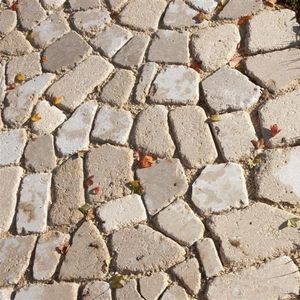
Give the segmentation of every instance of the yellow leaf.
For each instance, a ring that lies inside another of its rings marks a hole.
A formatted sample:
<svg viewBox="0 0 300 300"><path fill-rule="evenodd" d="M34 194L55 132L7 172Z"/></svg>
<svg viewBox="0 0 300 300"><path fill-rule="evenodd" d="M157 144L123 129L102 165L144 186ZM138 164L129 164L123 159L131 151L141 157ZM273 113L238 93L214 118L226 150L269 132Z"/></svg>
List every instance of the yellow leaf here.
<svg viewBox="0 0 300 300"><path fill-rule="evenodd" d="M296 228L297 226L297 224L300 220L300 218L294 217L295 218L288 219L287 222L287 226L289 227Z"/></svg>
<svg viewBox="0 0 300 300"><path fill-rule="evenodd" d="M210 116L210 120L213 122L217 122L221 121L221 116L218 114L214 114Z"/></svg>
<svg viewBox="0 0 300 300"><path fill-rule="evenodd" d="M53 99L53 104L55 105L59 105L61 102L63 98L62 96L55 96Z"/></svg>
<svg viewBox="0 0 300 300"><path fill-rule="evenodd" d="M37 114L32 115L31 120L32 122L36 122L42 119L41 115L39 113L35 113Z"/></svg>
<svg viewBox="0 0 300 300"><path fill-rule="evenodd" d="M21 83L22 82L26 80L26 78L25 74L21 73L18 73L15 77L15 82Z"/></svg>
<svg viewBox="0 0 300 300"><path fill-rule="evenodd" d="M128 279L128 277L124 275L118 274L116 275L115 275L111 278L110 283L111 288L116 289L118 289L124 287L125 284L127 279Z"/></svg>
<svg viewBox="0 0 300 300"><path fill-rule="evenodd" d="M131 190L135 193L140 195L144 194L142 193L144 192L139 180L134 180L130 182L129 181L128 185Z"/></svg>

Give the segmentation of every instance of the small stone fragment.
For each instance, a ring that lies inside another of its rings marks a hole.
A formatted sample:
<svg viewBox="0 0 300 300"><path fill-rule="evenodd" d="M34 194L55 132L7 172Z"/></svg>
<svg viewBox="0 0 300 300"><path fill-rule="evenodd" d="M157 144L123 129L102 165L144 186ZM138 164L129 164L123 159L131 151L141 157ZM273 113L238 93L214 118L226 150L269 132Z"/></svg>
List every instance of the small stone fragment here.
<svg viewBox="0 0 300 300"><path fill-rule="evenodd" d="M242 0L230 0L225 6L222 10L219 15L219 18L224 19L236 19L240 18L244 16L250 16L254 14L263 8L263 4L262 0L246 0L248 1ZM268 24L268 28L269 26L271 24Z"/></svg>
<svg viewBox="0 0 300 300"><path fill-rule="evenodd" d="M164 273L154 273L154 274L148 277L143 277L139 279L140 292L142 296L145 300L157 300L162 293L164 291L168 284L168 276Z"/></svg>
<svg viewBox="0 0 300 300"><path fill-rule="evenodd" d="M41 2L45 9L49 9L47 10L53 9L57 9L61 7L65 2L67 0L41 0Z"/></svg>
<svg viewBox="0 0 300 300"><path fill-rule="evenodd" d="M18 56L30 53L33 49L30 43L27 41L25 37L20 31L14 30L8 34L1 40L0 41L0 53L11 55Z"/></svg>
<svg viewBox="0 0 300 300"><path fill-rule="evenodd" d="M160 299L161 300L188 300L189 298L187 294L184 289L176 284L174 284L168 288L164 293Z"/></svg>
<svg viewBox="0 0 300 300"><path fill-rule="evenodd" d="M69 0L69 3L72 10L85 10L94 8L98 8L100 5L100 0Z"/></svg>
<svg viewBox="0 0 300 300"><path fill-rule="evenodd" d="M116 299L122 299L139 300L143 300L143 299L139 293L138 291L136 279L132 279L125 283L125 286L120 289L116 289Z"/></svg>
<svg viewBox="0 0 300 300"><path fill-rule="evenodd" d="M220 0L188 0L189 3L194 7L199 10L201 10L207 13L211 13L217 6Z"/></svg>
<svg viewBox="0 0 300 300"><path fill-rule="evenodd" d="M16 12L8 9L1 11L0 14L0 33L3 34L7 34L13 30L16 27L17 23L17 17Z"/></svg>
<svg viewBox="0 0 300 300"><path fill-rule="evenodd" d="M87 284L86 285L83 290L82 295L82 300L110 300L112 299L111 295L111 291L109 283L102 281L94 281Z"/></svg>

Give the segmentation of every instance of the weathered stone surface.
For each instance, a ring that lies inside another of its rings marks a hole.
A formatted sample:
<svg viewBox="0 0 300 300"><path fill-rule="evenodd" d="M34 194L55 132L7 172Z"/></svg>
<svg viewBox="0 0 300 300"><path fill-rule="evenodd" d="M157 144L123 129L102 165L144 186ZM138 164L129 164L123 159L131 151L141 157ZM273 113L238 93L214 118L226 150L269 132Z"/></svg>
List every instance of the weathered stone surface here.
<svg viewBox="0 0 300 300"><path fill-rule="evenodd" d="M127 102L129 98L130 94L135 82L135 77L133 72L128 70L121 69L117 69L117 70L113 77L104 87L100 95L100 98L102 102L108 103L112 105L121 106Z"/></svg>
<svg viewBox="0 0 300 300"><path fill-rule="evenodd" d="M150 153L163 157L167 156L172 157L175 150L175 146L173 142L169 133L168 120L168 110L164 106L160 105L154 105L156 106L151 106L140 112L138 116L135 121L132 135L136 148L144 151Z"/></svg>
<svg viewBox="0 0 300 300"><path fill-rule="evenodd" d="M249 203L248 196L244 174L242 167L240 165L233 163L226 163L228 164L207 165L193 184L192 201L197 208L204 214L210 214L213 212L221 212L225 210L229 210L232 208L239 208L247 206Z"/></svg>
<svg viewBox="0 0 300 300"><path fill-rule="evenodd" d="M190 246L199 239L203 237L204 231L205 229L203 224L200 219L196 216L188 204L181 200L177 200L158 213L156 217L156 221L159 229L167 235L171 237L181 244L185 245Z"/></svg>
<svg viewBox="0 0 300 300"><path fill-rule="evenodd" d="M247 112L241 111L231 113L223 114L219 122L212 123L212 128L223 157L228 161L234 161L250 155L254 148L250 140L257 140L254 128L251 121L250 116Z"/></svg>
<svg viewBox="0 0 300 300"><path fill-rule="evenodd" d="M36 237L32 235L30 236L13 236L6 238L0 240L0 286L8 285L17 284L28 267L30 258L35 244Z"/></svg>
<svg viewBox="0 0 300 300"><path fill-rule="evenodd" d="M63 99L59 106L60 107L67 110L73 110L86 98L88 94L92 92L95 87L103 82L113 70L113 66L102 58L98 56L91 56L81 63L73 70L64 75L61 79L56 82L48 89L47 94L48 98L62 97Z"/></svg>
<svg viewBox="0 0 300 300"><path fill-rule="evenodd" d="M221 112L246 109L254 105L259 99L261 95L261 88L250 81L248 78L238 71L227 66L226 65L201 82L203 91L204 93L205 99L211 109L216 112Z"/></svg>
<svg viewBox="0 0 300 300"><path fill-rule="evenodd" d="M17 193L22 174L23 174L23 168L16 166L18 167L12 167L0 168L0 179L1 177L0 186L0 232L4 232L8 231L12 223L15 212L15 209L17 201Z"/></svg>
<svg viewBox="0 0 300 300"><path fill-rule="evenodd" d="M300 276L298 268L288 256L282 256L271 261L257 268L253 267L245 269L238 273L233 273L227 274L221 277L217 277L213 281L209 283L208 289L206 295L209 300L220 299L225 299L223 298L232 299L237 298L245 300L260 299L286 299L292 296L292 295L299 296L299 284Z"/></svg>
<svg viewBox="0 0 300 300"><path fill-rule="evenodd" d="M14 30L7 35L1 40L0 41L0 53L1 53L9 55L21 55L30 53L33 49L31 45L26 39L24 35L19 31Z"/></svg>
<svg viewBox="0 0 300 300"><path fill-rule="evenodd" d="M144 199L147 210L150 215L154 215L173 201L177 197L182 196L186 191L188 187L187 180L185 175L184 170L178 159L168 159L164 160L161 160L150 168L140 169L137 170L137 175L145 192Z"/></svg>
<svg viewBox="0 0 300 300"><path fill-rule="evenodd" d="M3 166L15 163L19 163L21 157L26 143L27 138L25 129L14 129L16 130L12 130L1 132L0 135L0 165Z"/></svg>
<svg viewBox="0 0 300 300"><path fill-rule="evenodd" d="M150 91L150 101L155 103L164 104L196 104L199 100L199 84L200 78L198 73L194 70L190 68L184 66L168 65L159 73L152 84Z"/></svg>
<svg viewBox="0 0 300 300"><path fill-rule="evenodd" d="M116 263L118 270L122 271L139 272L156 271L169 268L175 264L184 260L185 251L177 243L145 225L139 225L137 228L131 227L120 230L112 235L112 249L117 252Z"/></svg>
<svg viewBox="0 0 300 300"><path fill-rule="evenodd" d="M93 38L90 42L95 49L104 53L104 55L110 58L116 54L127 42L132 36L133 36L131 32L122 27L115 24L114 24L109 27L107 27Z"/></svg>
<svg viewBox="0 0 300 300"><path fill-rule="evenodd" d="M210 131L209 126L206 122L207 118L203 108L196 106L190 106L186 107L179 107L169 113L169 117L173 133L179 153L181 159L184 165L189 168L199 168L206 163L213 163L218 156L218 154Z"/></svg>
<svg viewBox="0 0 300 300"><path fill-rule="evenodd" d="M47 227L47 223L48 207L51 200L51 174L45 173L38 173L34 174L31 174L24 177L22 182L16 220L17 233L27 233L31 232L36 233L45 231Z"/></svg>
<svg viewBox="0 0 300 300"><path fill-rule="evenodd" d="M85 280L102 279L107 274L108 270L106 262L109 257L109 253L105 243L96 226L90 221L88 222L84 222L75 233L72 240L72 244L66 255L60 271L59 278L62 280Z"/></svg>
<svg viewBox="0 0 300 300"><path fill-rule="evenodd" d="M148 56L148 60L151 61L167 63L186 64L189 62L188 33L180 33L176 31L168 30L158 30L153 39L149 48Z"/></svg>
<svg viewBox="0 0 300 300"><path fill-rule="evenodd" d="M118 11L129 1L127 0L108 0L109 5L112 11Z"/></svg>
<svg viewBox="0 0 300 300"><path fill-rule="evenodd" d="M126 25L138 30L156 30L158 26L159 20L167 4L165 0L150 0L146 1L140 0L131 0L128 4L123 10L120 15L120 20L122 24Z"/></svg>
<svg viewBox="0 0 300 300"><path fill-rule="evenodd" d="M298 79L300 78L300 49L294 48L290 49L252 56L248 57L245 62L246 70L248 75L262 86L268 89L273 92L277 92L282 89L286 88Z"/></svg>
<svg viewBox="0 0 300 300"><path fill-rule="evenodd" d="M33 275L34 279L39 280L47 280L51 278L55 272L61 256L57 250L57 248L61 248L68 243L69 239L69 235L61 233L57 231L50 231L40 236L38 240L36 248L33 269Z"/></svg>
<svg viewBox="0 0 300 300"><path fill-rule="evenodd" d="M8 9L6 10L2 10L4 11L0 12L0 33L2 34L6 34L10 32L16 27L17 23L17 17L16 12Z"/></svg>
<svg viewBox="0 0 300 300"><path fill-rule="evenodd" d="M184 289L176 284L173 284L165 291L163 295L160 299L163 300L188 300L189 298L187 294Z"/></svg>
<svg viewBox="0 0 300 300"><path fill-rule="evenodd" d="M154 273L154 274L148 277L143 277L139 279L140 292L142 296L145 300L157 300L162 293L164 291L168 284L168 278L167 274L163 273Z"/></svg>
<svg viewBox="0 0 300 300"><path fill-rule="evenodd" d="M41 0L42 5L47 9L57 9L61 7L65 2L67 0Z"/></svg>
<svg viewBox="0 0 300 300"><path fill-rule="evenodd" d="M52 206L49 215L49 219L52 225L64 225L75 224L83 217L82 214L78 209L80 207L85 203L84 190L83 183L84 179L83 168L83 163L81 158L71 158L57 168L53 175L53 183L54 197Z"/></svg>
<svg viewBox="0 0 300 300"><path fill-rule="evenodd" d="M299 25L296 20L295 14L292 10L284 9L283 10L273 11L265 11L255 16L249 21L247 29L246 46L247 51L250 53L264 52L281 49L293 46L300 43L300 41L297 40L296 29ZM267 36L269 38L264 38Z"/></svg>
<svg viewBox="0 0 300 300"><path fill-rule="evenodd" d="M82 300L110 300L112 299L111 295L111 291L109 283L102 281L95 281L87 284L84 288L82 294Z"/></svg>
<svg viewBox="0 0 300 300"><path fill-rule="evenodd" d="M218 240L222 241L220 245L220 253L223 263L228 264L250 264L259 259L261 260L282 253L286 253L296 248L300 241L299 232L294 228L288 227L282 228L285 221L296 216L287 212L262 203L257 203L242 210L233 211L225 215L213 216L208 224L211 231Z"/></svg>
<svg viewBox="0 0 300 300"><path fill-rule="evenodd" d="M92 50L90 46L84 41L82 37L73 31L67 33L48 47L44 52L44 56L48 59L42 62L43 67L46 71L53 72L60 71L64 70L68 68L72 68L78 63L88 56Z"/></svg>
<svg viewBox="0 0 300 300"><path fill-rule="evenodd" d="M25 161L26 168L32 170L36 172L42 172L51 171L56 165L56 159L54 147L54 139L52 135L45 135L37 138L28 142L24 153Z"/></svg>
<svg viewBox="0 0 300 300"><path fill-rule="evenodd" d="M56 146L61 155L73 154L79 151L88 150L89 142L89 137L92 126L93 121L97 108L97 103L94 99L90 101L86 102L79 106L68 120L64 122L62 126L58 129L57 133L56 142Z"/></svg>
<svg viewBox="0 0 300 300"><path fill-rule="evenodd" d="M11 300L11 295L13 291L13 288L9 287L5 288L1 288L0 291L0 299L3 300Z"/></svg>
<svg viewBox="0 0 300 300"><path fill-rule="evenodd" d="M69 4L70 4L72 10L85 10L99 7L100 5L100 0L69 0Z"/></svg>
<svg viewBox="0 0 300 300"><path fill-rule="evenodd" d="M265 156L263 160L260 164L260 168L255 177L256 179L257 193L258 197L270 200L276 202L287 202L291 204L298 205L300 204L300 147L298 147L285 149L269 150L265 152Z"/></svg>
<svg viewBox="0 0 300 300"><path fill-rule="evenodd" d="M131 169L133 162L133 151L129 149L125 148L112 146L108 144L106 144L91 150L88 154L86 162L86 168L87 174L94 176L94 183L101 188L102 192L96 196L89 193L89 200L91 201L98 202L102 200L110 200L119 198L130 193L130 191L126 184L134 179ZM95 187L92 185L91 189Z"/></svg>
<svg viewBox="0 0 300 300"><path fill-rule="evenodd" d="M139 300L143 300L143 299L139 293L138 290L137 283L135 279L132 279L125 283L125 286L120 289L116 289L116 299L122 299Z"/></svg>
<svg viewBox="0 0 300 300"><path fill-rule="evenodd" d="M201 67L206 71L214 71L224 65L232 58L236 51L238 43L240 42L240 36L239 31L237 26L233 24L224 24L216 27L200 29L197 33L197 35L193 36L191 46L192 53L197 61L201 62Z"/></svg>
<svg viewBox="0 0 300 300"><path fill-rule="evenodd" d="M194 7L199 10L201 10L205 12L211 12L217 7L219 0L188 0L189 3Z"/></svg>
<svg viewBox="0 0 300 300"><path fill-rule="evenodd" d="M6 88L6 80L5 75L6 63L5 61L1 61L0 64L0 104L2 104L4 100L5 96ZM0 122L2 123L2 119ZM2 125L3 127L3 124Z"/></svg>

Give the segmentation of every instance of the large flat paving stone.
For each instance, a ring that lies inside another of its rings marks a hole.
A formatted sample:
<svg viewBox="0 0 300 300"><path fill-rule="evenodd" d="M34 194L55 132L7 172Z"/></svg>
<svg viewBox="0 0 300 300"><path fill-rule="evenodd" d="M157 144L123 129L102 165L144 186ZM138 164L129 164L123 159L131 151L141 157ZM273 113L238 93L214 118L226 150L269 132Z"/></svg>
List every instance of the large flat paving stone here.
<svg viewBox="0 0 300 300"><path fill-rule="evenodd" d="M14 56L22 55L30 53L33 49L30 43L20 31L14 30L8 34L1 40L0 41L0 53L6 54L9 55L16 55Z"/></svg>
<svg viewBox="0 0 300 300"><path fill-rule="evenodd" d="M147 300L154 299L158 299L159 297L166 288L168 285L168 277L166 273L160 272L158 273L154 273L150 276L146 276L139 279L140 293L143 297L143 298Z"/></svg>
<svg viewBox="0 0 300 300"><path fill-rule="evenodd" d="M104 281L94 281L86 284L82 292L82 300L112 300L111 291L109 283L108 283Z"/></svg>
<svg viewBox="0 0 300 300"><path fill-rule="evenodd" d="M7 34L13 30L16 27L17 23L17 16L16 12L9 9L5 9L7 10L2 10L0 13L0 33L3 34Z"/></svg>

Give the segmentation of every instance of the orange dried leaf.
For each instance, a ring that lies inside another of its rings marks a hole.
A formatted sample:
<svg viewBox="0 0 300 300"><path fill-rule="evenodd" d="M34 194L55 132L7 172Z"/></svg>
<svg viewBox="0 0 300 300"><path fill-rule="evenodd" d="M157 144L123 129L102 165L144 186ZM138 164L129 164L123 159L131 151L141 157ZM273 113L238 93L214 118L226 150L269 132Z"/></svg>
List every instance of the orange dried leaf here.
<svg viewBox="0 0 300 300"><path fill-rule="evenodd" d="M56 247L56 250L59 254L64 255L67 253L70 247L70 245L71 244L67 243L65 244L64 244L60 246Z"/></svg>
<svg viewBox="0 0 300 300"><path fill-rule="evenodd" d="M256 140L251 140L251 142L255 148L255 149L259 150L257 149L264 149L266 147L265 142L263 138Z"/></svg>
<svg viewBox="0 0 300 300"><path fill-rule="evenodd" d="M277 124L273 124L270 128L271 136L273 137L277 135L281 130L281 128L280 130Z"/></svg>
<svg viewBox="0 0 300 300"><path fill-rule="evenodd" d="M26 78L25 74L21 73L18 73L15 77L15 82L21 83L22 82L26 80Z"/></svg>
<svg viewBox="0 0 300 300"><path fill-rule="evenodd" d="M43 62L47 62L48 61L48 57L45 55L44 54L41 58L41 59Z"/></svg>
<svg viewBox="0 0 300 300"><path fill-rule="evenodd" d="M93 183L94 176L92 175L93 176L89 176L84 182L84 188L87 188L91 186L92 184L93 186L94 181Z"/></svg>
<svg viewBox="0 0 300 300"><path fill-rule="evenodd" d="M18 7L17 1L15 2L14 2L10 8L12 9L10 10L17 11L17 7Z"/></svg>
<svg viewBox="0 0 300 300"><path fill-rule="evenodd" d="M61 102L63 98L62 96L55 96L53 99L53 104L55 105L59 105Z"/></svg>
<svg viewBox="0 0 300 300"><path fill-rule="evenodd" d="M239 19L238 24L239 25L243 25L247 23L247 22L253 18L253 16L251 15L249 16L243 16Z"/></svg>
<svg viewBox="0 0 300 300"><path fill-rule="evenodd" d="M237 67L243 59L244 58L240 55L237 55L233 57L229 62L229 66L233 68Z"/></svg>
<svg viewBox="0 0 300 300"><path fill-rule="evenodd" d="M98 195L101 191L100 187L98 186L94 188L89 192L93 195Z"/></svg>
<svg viewBox="0 0 300 300"><path fill-rule="evenodd" d="M201 64L197 62L192 62L190 65L191 68L198 72L200 72L201 68Z"/></svg>
<svg viewBox="0 0 300 300"><path fill-rule="evenodd" d="M31 120L32 122L36 122L42 119L41 115L39 113L35 113L37 114L32 115Z"/></svg>
<svg viewBox="0 0 300 300"><path fill-rule="evenodd" d="M150 155L145 155L140 158L139 163L140 168L146 168L150 167L155 163L155 159Z"/></svg>
<svg viewBox="0 0 300 300"><path fill-rule="evenodd" d="M193 21L194 19L196 23L199 24L203 22L204 20L208 20L209 19L208 17L204 12L200 11L194 18L193 16Z"/></svg>
<svg viewBox="0 0 300 300"><path fill-rule="evenodd" d="M7 90L14 90L16 88L16 84L14 83L10 84L7 88Z"/></svg>

